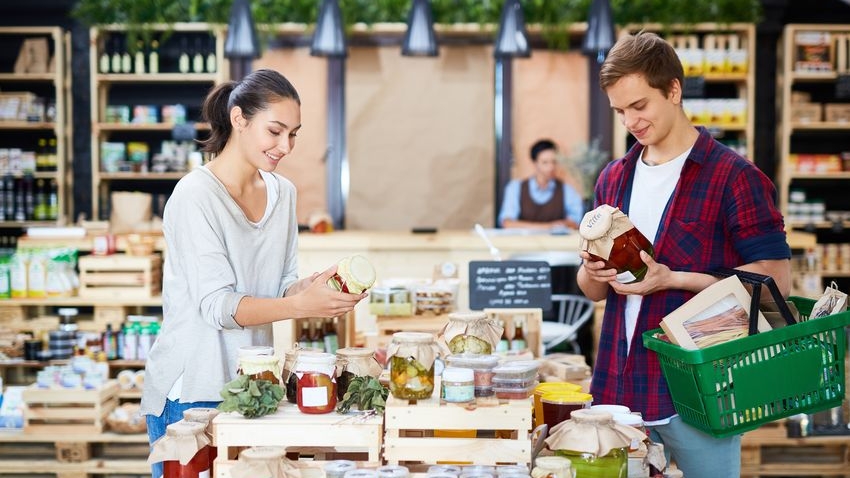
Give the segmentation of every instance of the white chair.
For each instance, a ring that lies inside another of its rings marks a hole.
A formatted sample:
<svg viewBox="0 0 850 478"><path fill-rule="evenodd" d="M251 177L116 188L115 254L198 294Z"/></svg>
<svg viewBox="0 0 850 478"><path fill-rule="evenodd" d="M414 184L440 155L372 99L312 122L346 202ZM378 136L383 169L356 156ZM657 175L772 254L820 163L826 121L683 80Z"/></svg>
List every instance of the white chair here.
<svg viewBox="0 0 850 478"><path fill-rule="evenodd" d="M581 351L577 339L578 330L587 322L591 320L594 310L594 302L584 296L569 294L552 294L552 300L557 306L557 321L543 321L541 325L541 338L543 353L548 353L551 349L560 344L566 342L570 343L573 353L580 355Z"/></svg>

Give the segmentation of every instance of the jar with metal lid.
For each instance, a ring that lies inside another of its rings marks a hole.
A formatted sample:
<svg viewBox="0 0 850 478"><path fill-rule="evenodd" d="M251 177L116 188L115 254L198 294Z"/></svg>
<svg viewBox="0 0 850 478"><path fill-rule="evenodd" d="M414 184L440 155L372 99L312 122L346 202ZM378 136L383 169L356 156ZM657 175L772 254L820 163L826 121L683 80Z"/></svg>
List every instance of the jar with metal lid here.
<svg viewBox="0 0 850 478"><path fill-rule="evenodd" d="M167 426L165 435L154 443L148 461L150 463L163 462L163 478L206 478L210 476L210 461L209 457L210 441L205 432L205 424L181 420Z"/></svg>
<svg viewBox="0 0 850 478"><path fill-rule="evenodd" d="M390 358L390 391L395 398L407 400L425 399L431 397L434 389L434 365L439 354L438 348L433 334L422 332L398 332L393 335L387 354Z"/></svg>
<svg viewBox="0 0 850 478"><path fill-rule="evenodd" d="M279 359L273 355L244 355L239 357L238 362L237 374L250 376L253 380L266 380L279 385L281 382Z"/></svg>
<svg viewBox="0 0 850 478"><path fill-rule="evenodd" d="M333 460L325 464L323 468L327 478L343 478L346 472L357 468L355 462L350 460Z"/></svg>
<svg viewBox="0 0 850 478"><path fill-rule="evenodd" d="M453 312L448 315L448 322L439 335L441 344L445 344L451 354L469 353L474 354L490 354L495 350L502 334L503 328L496 320L488 317L482 312L469 311L467 312Z"/></svg>
<svg viewBox="0 0 850 478"><path fill-rule="evenodd" d="M358 376L366 376L378 378L383 370L375 357L373 349L362 347L347 347L336 350L338 376L337 377L337 399L342 401L352 379Z"/></svg>
<svg viewBox="0 0 850 478"><path fill-rule="evenodd" d="M243 449L239 454L238 462L230 469L230 476L233 478L255 478L259 477L270 478L283 478L300 476L300 472L296 468L285 456L286 452L286 448L277 446L257 446Z"/></svg>
<svg viewBox="0 0 850 478"><path fill-rule="evenodd" d="M298 378L296 403L301 412L311 414L321 414L333 411L337 403L335 370L336 356L328 353L300 353L295 363L294 374Z"/></svg>
<svg viewBox="0 0 850 478"><path fill-rule="evenodd" d="M538 456L535 460L534 466L531 472L531 478L576 478L575 470L572 467L571 461L566 458L558 456Z"/></svg>
<svg viewBox="0 0 850 478"><path fill-rule="evenodd" d="M378 474L379 478L408 478L410 474L409 470L406 466L398 465L385 465L377 468L376 470Z"/></svg>
<svg viewBox="0 0 850 478"><path fill-rule="evenodd" d="M654 258L654 249L652 243L636 228L625 214L617 208L604 204L586 213L578 229L581 236L581 250L586 251L595 260L605 262L606 267L617 269L616 280L621 283L629 283L641 281L647 272L647 266L640 257L639 251L644 251Z"/></svg>

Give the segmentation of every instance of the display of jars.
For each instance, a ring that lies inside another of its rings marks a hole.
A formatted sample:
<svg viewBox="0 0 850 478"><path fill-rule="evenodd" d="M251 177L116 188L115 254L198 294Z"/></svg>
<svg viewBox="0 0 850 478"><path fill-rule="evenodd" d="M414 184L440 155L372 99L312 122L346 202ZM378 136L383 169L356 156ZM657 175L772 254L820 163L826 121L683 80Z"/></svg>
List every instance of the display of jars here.
<svg viewBox="0 0 850 478"><path fill-rule="evenodd" d="M382 368L375 357L374 350L362 347L345 347L337 350L336 354L337 360L337 398L342 401L352 379L358 376L366 376L378 378L382 372Z"/></svg>
<svg viewBox="0 0 850 478"><path fill-rule="evenodd" d="M255 347L240 347L239 352L237 374L250 376L253 380L267 380L279 385L281 382L279 359L273 355L273 351L272 347L261 346Z"/></svg>
<svg viewBox="0 0 850 478"><path fill-rule="evenodd" d="M625 214L617 208L604 204L586 213L579 227L579 233L581 237L581 250L588 252L592 259L605 262L606 267L618 270L616 280L621 283L629 283L641 281L647 272L647 266L640 257L640 251L644 251L654 258L654 249L652 243L636 228Z"/></svg>
<svg viewBox="0 0 850 478"><path fill-rule="evenodd" d="M298 354L294 369L294 374L297 378L296 404L301 412L311 414L320 414L332 412L337 404L336 385L336 356L328 353L311 353L303 352Z"/></svg>
<svg viewBox="0 0 850 478"><path fill-rule="evenodd" d="M433 334L421 332L398 332L393 335L388 351L390 366L390 391L395 398L406 400L429 399L434 391L434 365L439 353Z"/></svg>

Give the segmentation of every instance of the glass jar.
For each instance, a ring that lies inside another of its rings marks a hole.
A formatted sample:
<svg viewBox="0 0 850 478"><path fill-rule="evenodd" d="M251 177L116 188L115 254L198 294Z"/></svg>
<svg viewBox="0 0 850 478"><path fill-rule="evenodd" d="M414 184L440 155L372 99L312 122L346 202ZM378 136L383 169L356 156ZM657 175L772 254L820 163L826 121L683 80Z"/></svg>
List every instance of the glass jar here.
<svg viewBox="0 0 850 478"><path fill-rule="evenodd" d="M474 376L474 370L466 368L447 367L442 371L441 390L441 398L447 402L457 403L461 403L473 401L475 397Z"/></svg>
<svg viewBox="0 0 850 478"><path fill-rule="evenodd" d="M390 366L390 391L395 398L405 400L430 399L434 389L434 365L439 352L433 334L424 332L398 332L393 335L388 351Z"/></svg>
<svg viewBox="0 0 850 478"><path fill-rule="evenodd" d="M590 453L576 452L565 450L556 450L554 454L568 459L575 471L575 478L628 478L628 448L623 448L614 448L606 455L598 457Z"/></svg>
<svg viewBox="0 0 850 478"><path fill-rule="evenodd" d="M382 371L382 367L378 362L374 355L374 350L363 347L347 347L336 350L338 376L337 377L337 399L342 401L352 379L358 376L366 376L379 378Z"/></svg>
<svg viewBox="0 0 850 478"><path fill-rule="evenodd" d="M636 228L625 214L617 208L607 205L602 205L584 215L578 231L582 237L581 250L586 251L595 260L605 262L606 267L618 270L616 280L621 283L637 282L643 279L647 271L647 267L638 253L642 250L654 258L654 249L652 243Z"/></svg>
<svg viewBox="0 0 850 478"><path fill-rule="evenodd" d="M355 294L359 294L373 286L376 276L375 269L368 259L359 255L354 255L340 260L337 265L337 271L328 281L328 285L332 288L338 291Z"/></svg>
<svg viewBox="0 0 850 478"><path fill-rule="evenodd" d="M408 316L413 315L413 304L411 298L411 290L401 287L387 287L385 288L374 288L370 290L370 302L369 307L370 313L379 316Z"/></svg>
<svg viewBox="0 0 850 478"><path fill-rule="evenodd" d="M231 470L230 475L234 478L254 478L260 475L266 478L287 478L287 470L292 468L285 456L287 448L278 446L256 446L242 450L239 454L238 462Z"/></svg>
<svg viewBox="0 0 850 478"><path fill-rule="evenodd" d="M267 380L277 385L281 384L279 359L273 355L244 355L239 357L238 362L237 374L250 376L254 380Z"/></svg>
<svg viewBox="0 0 850 478"><path fill-rule="evenodd" d="M183 419L188 422L202 423L205 427L205 434L210 440L209 461L211 470L217 455L217 449L215 445L215 437L213 432L212 421L219 413L218 409L214 408L195 407L183 411Z"/></svg>
<svg viewBox="0 0 850 478"><path fill-rule="evenodd" d="M535 463L531 473L532 478L575 478L575 470L573 470L570 460L566 458L558 456L539 456L535 459Z"/></svg>
<svg viewBox="0 0 850 478"><path fill-rule="evenodd" d="M385 465L377 468L376 470L379 478L409 478L409 470L407 467L399 465Z"/></svg>
<svg viewBox="0 0 850 478"><path fill-rule="evenodd" d="M570 419L573 411L581 409L589 409L592 403L592 395L581 392L558 392L549 391L542 394L540 399L541 403L542 416L542 420L547 426L550 431L557 425L566 420Z"/></svg>
<svg viewBox="0 0 850 478"><path fill-rule="evenodd" d="M346 472L356 469L356 462L349 460L334 460L325 464L323 468L325 472L326 478L343 478Z"/></svg>
<svg viewBox="0 0 850 478"><path fill-rule="evenodd" d="M170 444L171 456L163 462L163 478L205 478L210 476L209 440L205 437L205 424L183 420L166 426L166 436ZM192 458L185 464L181 464L181 456L174 456L188 449L196 450Z"/></svg>
<svg viewBox="0 0 850 478"><path fill-rule="evenodd" d="M311 414L320 414L332 412L337 404L335 370L336 356L328 353L300 353L295 363L294 374L297 378L297 392L296 403L301 412Z"/></svg>
<svg viewBox="0 0 850 478"><path fill-rule="evenodd" d="M448 314L448 322L443 332L442 337L452 354L468 353L473 354L491 354L496 348L502 333L502 329L495 320L489 318L482 312L453 312Z"/></svg>

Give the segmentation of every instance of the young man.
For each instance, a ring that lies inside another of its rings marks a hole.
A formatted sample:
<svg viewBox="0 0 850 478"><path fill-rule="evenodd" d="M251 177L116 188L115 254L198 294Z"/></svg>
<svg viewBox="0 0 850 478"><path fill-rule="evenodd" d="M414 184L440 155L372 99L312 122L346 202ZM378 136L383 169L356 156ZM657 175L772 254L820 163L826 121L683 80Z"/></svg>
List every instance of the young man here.
<svg viewBox="0 0 850 478"><path fill-rule="evenodd" d="M790 291L790 252L781 215L775 206L775 188L769 179L755 166L712 138L705 129L692 126L682 108L683 68L671 45L652 33L641 33L618 40L600 69L600 83L619 119L638 142L624 157L609 164L601 174L595 188L595 204L609 204L623 210L639 230L654 243L655 259L641 252L649 271L641 282L622 285L615 280L616 271L582 253L584 261L577 274L578 286L591 300L607 300L591 390L595 403L622 404L642 413L654 441L663 443L687 478L739 477L740 473L740 436L718 440L682 422L674 408L655 353L643 347L641 333L658 327L662 318L719 279L707 272L726 266L772 276L785 297Z"/></svg>
<svg viewBox="0 0 850 478"><path fill-rule="evenodd" d="M543 139L536 142L531 148L530 153L535 169L534 175L524 180L512 180L507 184L498 223L505 228L554 229L576 229L584 213L582 197L575 189L559 180L555 176L557 165L557 147L551 140Z"/></svg>

